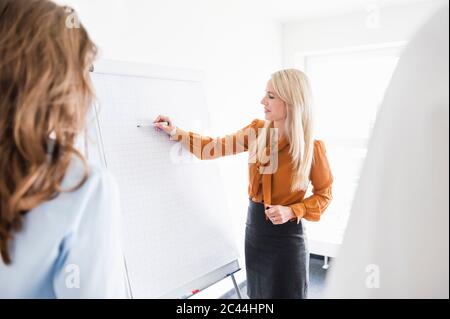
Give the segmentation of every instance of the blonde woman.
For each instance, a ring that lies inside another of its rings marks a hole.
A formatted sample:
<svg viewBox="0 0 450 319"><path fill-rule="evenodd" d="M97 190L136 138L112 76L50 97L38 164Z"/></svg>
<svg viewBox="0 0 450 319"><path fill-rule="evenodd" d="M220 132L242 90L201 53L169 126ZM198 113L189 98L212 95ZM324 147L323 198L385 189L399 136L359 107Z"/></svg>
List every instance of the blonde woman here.
<svg viewBox="0 0 450 319"><path fill-rule="evenodd" d="M247 293L250 298L307 298L309 257L302 219L318 221L332 199L332 188L333 178L326 155L324 143L314 139L313 135L310 85L307 76L299 70L289 69L274 73L267 84L266 93L261 102L264 106L265 120L255 120L247 126L231 135L215 139L177 128L168 116L158 116L154 122L156 128L169 134L172 140L181 141L186 148L200 159L209 159L249 151L249 202L245 241L245 251L247 278ZM313 187L311 197L304 198L310 181Z"/></svg>
<svg viewBox="0 0 450 319"><path fill-rule="evenodd" d="M126 297L122 268L123 262L120 244L119 221L116 184L109 174L100 168L87 163L74 146L78 134L83 128L93 94L89 77L89 70L95 56L96 48L82 25L71 27L66 23L75 17L73 10L59 6L48 0L0 0L0 257L0 298L95 298Z"/></svg>

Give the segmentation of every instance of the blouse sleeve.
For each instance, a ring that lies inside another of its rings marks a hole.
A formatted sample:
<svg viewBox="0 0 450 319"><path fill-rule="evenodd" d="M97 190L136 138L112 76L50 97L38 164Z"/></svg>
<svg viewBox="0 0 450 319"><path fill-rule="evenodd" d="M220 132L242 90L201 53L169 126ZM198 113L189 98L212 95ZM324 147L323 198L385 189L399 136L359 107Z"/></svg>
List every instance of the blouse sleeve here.
<svg viewBox="0 0 450 319"><path fill-rule="evenodd" d="M313 188L311 196L306 198L301 202L288 206L292 209L298 220L302 218L311 221L319 221L321 216L329 205L332 199L332 189L333 177L326 154L325 144L321 141L315 141L313 165L312 163L310 177Z"/></svg>
<svg viewBox="0 0 450 319"><path fill-rule="evenodd" d="M215 159L224 156L233 155L247 151L252 140L256 140L258 127L261 121L257 119L255 119L248 125L234 133L223 137L214 138L206 136L202 136L193 132L188 132L176 127L175 135L170 139L177 141L181 141L182 145L194 155L201 160L206 160Z"/></svg>

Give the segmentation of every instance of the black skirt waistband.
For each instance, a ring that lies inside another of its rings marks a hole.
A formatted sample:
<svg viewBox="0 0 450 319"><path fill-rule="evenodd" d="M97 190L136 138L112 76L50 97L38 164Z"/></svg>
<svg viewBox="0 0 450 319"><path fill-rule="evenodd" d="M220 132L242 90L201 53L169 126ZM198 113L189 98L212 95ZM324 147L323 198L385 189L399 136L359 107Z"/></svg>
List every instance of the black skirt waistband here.
<svg viewBox="0 0 450 319"><path fill-rule="evenodd" d="M301 220L298 224L297 221L289 221L283 224L279 225L274 225L270 220L266 218L265 211L265 207L263 203L254 202L249 198L249 203L246 226L258 232L263 233L277 235L303 235L304 231L303 226Z"/></svg>

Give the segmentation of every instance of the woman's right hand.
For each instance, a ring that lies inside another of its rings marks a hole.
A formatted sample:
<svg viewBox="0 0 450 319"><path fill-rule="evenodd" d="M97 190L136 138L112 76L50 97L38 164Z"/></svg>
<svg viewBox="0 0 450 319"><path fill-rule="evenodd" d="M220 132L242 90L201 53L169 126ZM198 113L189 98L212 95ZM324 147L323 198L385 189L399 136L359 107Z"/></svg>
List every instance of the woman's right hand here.
<svg viewBox="0 0 450 319"><path fill-rule="evenodd" d="M171 134L175 127L173 124L173 123L168 116L160 115L156 117L156 118L153 122L156 129L162 131L163 131L169 135ZM161 124L166 121L168 125Z"/></svg>

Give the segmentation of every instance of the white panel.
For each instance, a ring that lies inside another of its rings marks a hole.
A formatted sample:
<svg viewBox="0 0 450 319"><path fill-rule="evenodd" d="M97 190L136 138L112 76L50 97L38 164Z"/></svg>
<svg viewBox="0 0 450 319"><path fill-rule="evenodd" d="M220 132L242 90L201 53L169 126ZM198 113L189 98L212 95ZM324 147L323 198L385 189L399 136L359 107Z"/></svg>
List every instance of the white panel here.
<svg viewBox="0 0 450 319"><path fill-rule="evenodd" d="M182 128L208 126L208 116L201 79L201 73L137 64L103 62L95 66L96 70L92 77L97 94L100 132L106 165L116 177L119 183L122 207L125 242L125 256L132 295L136 298L178 297L167 295L196 280L204 286L208 286L201 278L237 259L237 253L230 220L224 203L223 192L216 163L196 160L177 143L168 140L168 136L149 127L137 128L138 123L150 123L159 114L168 114ZM185 295L191 290L186 287ZM192 289L202 288L193 285Z"/></svg>

